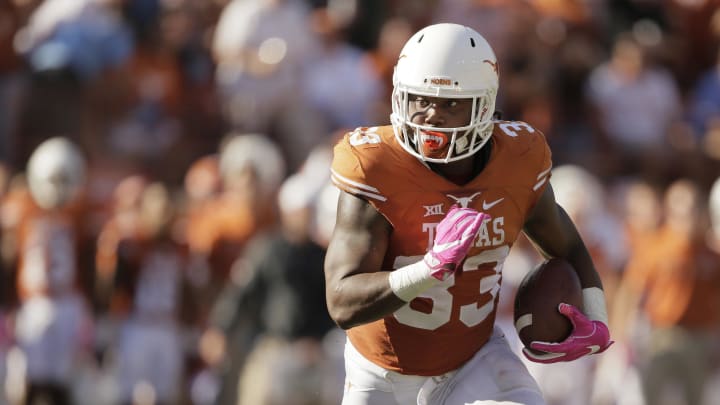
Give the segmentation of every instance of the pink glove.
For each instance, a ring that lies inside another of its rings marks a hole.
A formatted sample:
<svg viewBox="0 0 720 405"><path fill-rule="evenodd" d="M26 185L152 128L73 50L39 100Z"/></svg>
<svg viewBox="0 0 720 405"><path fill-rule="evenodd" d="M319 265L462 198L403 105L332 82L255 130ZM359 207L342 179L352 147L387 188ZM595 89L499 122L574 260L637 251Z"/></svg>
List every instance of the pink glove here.
<svg viewBox="0 0 720 405"><path fill-rule="evenodd" d="M437 227L433 247L424 257L425 264L430 267L432 276L440 281L444 280L456 270L458 266L464 259L475 240L482 222L490 216L469 208L460 208L454 204Z"/></svg>
<svg viewBox="0 0 720 405"><path fill-rule="evenodd" d="M568 317L573 325L573 330L570 336L562 342L557 343L539 342L530 342L530 348L544 353L536 353L523 348L523 353L529 360L540 363L551 363L572 361L584 356L605 351L614 342L610 340L608 327L601 321L591 321L577 308L569 304L561 303L558 308L560 313Z"/></svg>

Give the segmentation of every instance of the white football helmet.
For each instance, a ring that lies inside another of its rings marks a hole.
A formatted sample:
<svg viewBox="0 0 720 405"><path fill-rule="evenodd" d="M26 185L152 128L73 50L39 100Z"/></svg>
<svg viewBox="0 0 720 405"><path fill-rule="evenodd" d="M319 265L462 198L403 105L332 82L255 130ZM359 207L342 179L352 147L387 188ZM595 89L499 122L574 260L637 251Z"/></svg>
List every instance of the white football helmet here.
<svg viewBox="0 0 720 405"><path fill-rule="evenodd" d="M478 152L491 136L493 126L492 121L499 84L498 67L496 57L488 42L478 33L472 29L461 25L445 23L425 27L411 37L402 49L394 71L391 120L396 138L407 152L424 161L436 163L446 163L466 158ZM431 97L454 98L473 98L472 116L466 126L450 128L440 128L412 123L408 111L410 94ZM439 131L448 133L450 147L445 158L432 158L425 156L418 146L421 131Z"/></svg>
<svg viewBox="0 0 720 405"><path fill-rule="evenodd" d="M72 201L77 197L84 185L86 172L85 159L76 145L65 137L55 137L44 141L34 150L28 162L27 169L27 176L29 189L32 196L37 205L45 209L54 209L61 208Z"/></svg>

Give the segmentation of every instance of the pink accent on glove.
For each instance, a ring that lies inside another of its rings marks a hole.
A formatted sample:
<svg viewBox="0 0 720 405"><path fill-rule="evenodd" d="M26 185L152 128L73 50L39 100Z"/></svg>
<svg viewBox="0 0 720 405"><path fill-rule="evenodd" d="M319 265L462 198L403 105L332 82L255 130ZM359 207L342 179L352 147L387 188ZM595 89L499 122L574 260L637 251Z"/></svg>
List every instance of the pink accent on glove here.
<svg viewBox="0 0 720 405"><path fill-rule="evenodd" d="M577 308L569 304L561 303L558 308L559 312L569 318L573 326L572 334L562 342L557 343L541 342L530 342L530 348L541 353L534 352L523 348L523 353L529 360L540 363L568 362L590 354L601 353L614 343L610 338L608 327L601 321L591 320Z"/></svg>
<svg viewBox="0 0 720 405"><path fill-rule="evenodd" d="M475 240L483 221L490 216L469 208L460 208L454 204L437 227L433 247L424 257L424 261L431 270L431 276L441 281L446 279L450 274L454 273L458 266L464 259Z"/></svg>

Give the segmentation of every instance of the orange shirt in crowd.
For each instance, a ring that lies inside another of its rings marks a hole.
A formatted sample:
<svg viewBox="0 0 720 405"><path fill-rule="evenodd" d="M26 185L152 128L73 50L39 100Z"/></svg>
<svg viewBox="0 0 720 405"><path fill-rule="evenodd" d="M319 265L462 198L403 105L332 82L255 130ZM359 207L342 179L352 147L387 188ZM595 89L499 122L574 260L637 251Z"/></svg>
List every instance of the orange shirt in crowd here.
<svg viewBox="0 0 720 405"><path fill-rule="evenodd" d="M677 325L697 329L716 327L720 322L720 255L711 251L703 241L695 241L680 235L668 228L661 228L653 237L649 237L644 244L638 246L633 257L627 265L625 279L634 291L643 295L643 308L652 324L657 327L666 327Z"/></svg>

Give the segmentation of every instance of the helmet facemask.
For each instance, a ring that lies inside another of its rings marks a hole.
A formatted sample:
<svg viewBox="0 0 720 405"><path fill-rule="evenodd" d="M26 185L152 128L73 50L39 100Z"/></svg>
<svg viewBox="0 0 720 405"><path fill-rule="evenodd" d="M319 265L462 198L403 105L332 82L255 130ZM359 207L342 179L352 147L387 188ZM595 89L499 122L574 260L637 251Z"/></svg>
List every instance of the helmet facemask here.
<svg viewBox="0 0 720 405"><path fill-rule="evenodd" d="M401 86L395 86L393 93L393 112L391 116L391 121L397 138L404 149L414 156L424 161L434 163L447 163L463 159L478 152L491 136L493 126L492 119L494 110L495 92L490 90L479 96L472 97L472 108L468 123L458 127L439 127L413 123L410 108L411 96L416 94ZM427 156L420 144L424 134L441 133L446 136L448 145L444 157L435 157ZM466 99L469 97L448 97L447 98Z"/></svg>
<svg viewBox="0 0 720 405"><path fill-rule="evenodd" d="M467 158L478 152L491 136L493 127L493 117L499 80L496 58L491 48L482 36L470 28L455 24L436 24L425 28L413 35L403 48L394 71L391 120L397 141L408 153L426 162L437 163L448 163ZM410 104L413 96L445 99L472 100L471 112L467 122L458 126L441 127L412 121ZM445 142L441 146L450 145L440 154L429 156L423 148L423 142L432 142L441 139Z"/></svg>

